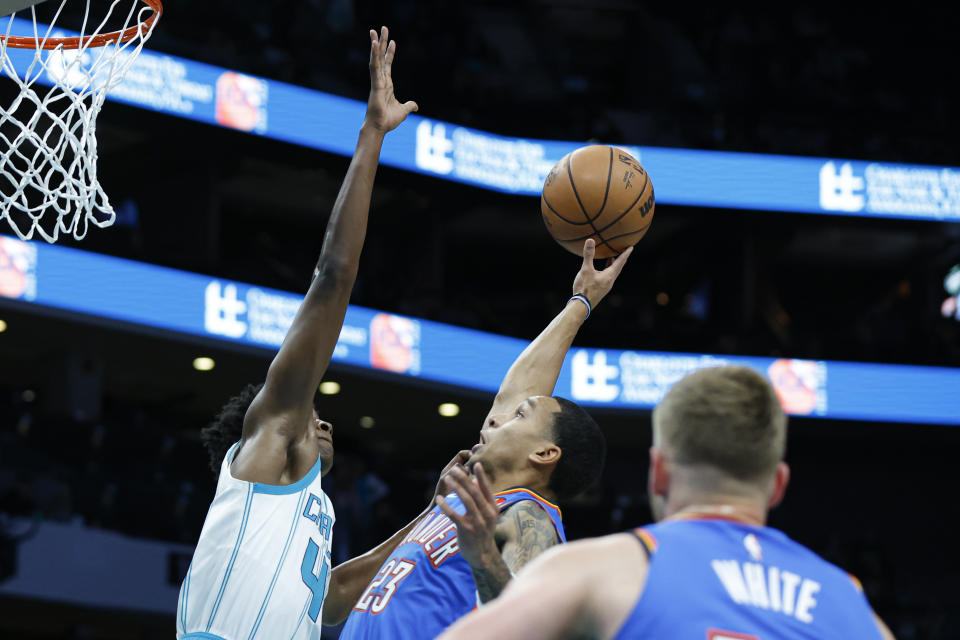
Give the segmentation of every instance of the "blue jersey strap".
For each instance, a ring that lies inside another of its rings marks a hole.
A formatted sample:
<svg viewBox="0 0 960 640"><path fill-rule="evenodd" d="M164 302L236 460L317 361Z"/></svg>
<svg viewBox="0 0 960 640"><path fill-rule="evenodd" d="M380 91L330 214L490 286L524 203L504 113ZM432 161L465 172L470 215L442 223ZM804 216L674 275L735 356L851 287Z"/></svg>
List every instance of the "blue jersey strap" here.
<svg viewBox="0 0 960 640"><path fill-rule="evenodd" d="M659 547L655 537L643 527L638 527L628 532L638 540L649 560Z"/></svg>
<svg viewBox="0 0 960 640"><path fill-rule="evenodd" d="M559 506L547 500L535 492L525 487L516 487L497 492L494 496L498 509L502 512L516 502L527 500L536 502L549 515L555 528L558 538L561 543L566 542L566 537L562 522L562 513Z"/></svg>

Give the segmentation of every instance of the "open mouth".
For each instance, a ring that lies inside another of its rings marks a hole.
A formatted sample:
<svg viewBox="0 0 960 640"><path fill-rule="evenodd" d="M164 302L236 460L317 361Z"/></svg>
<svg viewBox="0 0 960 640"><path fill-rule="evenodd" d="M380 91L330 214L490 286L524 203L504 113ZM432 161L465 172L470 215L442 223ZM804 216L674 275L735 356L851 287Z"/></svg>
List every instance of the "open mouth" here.
<svg viewBox="0 0 960 640"><path fill-rule="evenodd" d="M486 444L486 439L483 433L481 431L480 437L480 441L471 448L471 453L475 453L481 447Z"/></svg>

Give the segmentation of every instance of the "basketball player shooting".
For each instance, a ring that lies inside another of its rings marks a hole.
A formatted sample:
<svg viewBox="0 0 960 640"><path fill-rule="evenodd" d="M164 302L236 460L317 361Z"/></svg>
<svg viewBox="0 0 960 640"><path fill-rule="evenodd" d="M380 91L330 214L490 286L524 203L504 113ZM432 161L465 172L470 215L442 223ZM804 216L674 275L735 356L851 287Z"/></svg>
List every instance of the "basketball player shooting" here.
<svg viewBox="0 0 960 640"><path fill-rule="evenodd" d="M394 96L391 69L396 49L386 28L370 32L370 96L355 152L329 220L313 280L262 386L250 386L230 402L203 435L219 478L216 493L207 515L194 556L181 589L177 615L177 637L184 640L232 640L260 638L318 638L328 583L349 582L350 573L360 573L364 585L394 544L372 551L359 561L330 572L330 544L335 511L321 487L321 477L329 471L333 460L333 425L320 419L314 407L316 390L326 370L339 335L356 275L365 235L372 189L384 136L418 108L414 102L399 103ZM329 597L335 601L342 592L338 590Z"/></svg>
<svg viewBox="0 0 960 640"><path fill-rule="evenodd" d="M545 550L565 540L560 509L555 505L588 489L601 475L605 453L605 441L596 422L574 402L552 396L567 351L591 309L609 293L633 249L628 249L599 272L594 268L595 242L589 239L584 245L582 266L573 283L574 296L539 336L521 353L506 375L480 431L480 441L440 481L449 493L402 539L360 595L340 636L341 640L393 640L433 638L473 608L498 596L513 574Z"/></svg>
<svg viewBox="0 0 960 640"><path fill-rule="evenodd" d="M573 543L545 554L514 580L501 598L460 621L440 637L444 640L495 638L505 640L543 640L569 637L624 640L646 638L705 638L709 640L838 639L894 638L883 622L873 613L857 581L779 531L765 526L768 510L782 501L790 472L784 460L787 421L771 385L758 373L745 367L729 366L696 371L675 384L654 412L648 488L656 524L625 533Z"/></svg>

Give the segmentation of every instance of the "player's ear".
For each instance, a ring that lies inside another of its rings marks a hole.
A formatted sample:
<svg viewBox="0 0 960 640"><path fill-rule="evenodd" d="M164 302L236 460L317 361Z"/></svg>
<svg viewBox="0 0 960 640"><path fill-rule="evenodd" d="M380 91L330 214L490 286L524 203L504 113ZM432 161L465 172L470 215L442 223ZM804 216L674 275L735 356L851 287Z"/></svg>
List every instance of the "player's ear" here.
<svg viewBox="0 0 960 640"><path fill-rule="evenodd" d="M561 449L554 443L544 443L527 457L535 467L554 466L558 463L562 455Z"/></svg>
<svg viewBox="0 0 960 640"><path fill-rule="evenodd" d="M670 473L668 461L662 450L656 447L650 447L649 452L650 462L648 480L648 490L650 495L665 497L667 496L670 482Z"/></svg>
<svg viewBox="0 0 960 640"><path fill-rule="evenodd" d="M781 461L778 464L775 472L771 494L768 503L769 508L773 508L780 504L783 500L790 477L790 470L788 464Z"/></svg>

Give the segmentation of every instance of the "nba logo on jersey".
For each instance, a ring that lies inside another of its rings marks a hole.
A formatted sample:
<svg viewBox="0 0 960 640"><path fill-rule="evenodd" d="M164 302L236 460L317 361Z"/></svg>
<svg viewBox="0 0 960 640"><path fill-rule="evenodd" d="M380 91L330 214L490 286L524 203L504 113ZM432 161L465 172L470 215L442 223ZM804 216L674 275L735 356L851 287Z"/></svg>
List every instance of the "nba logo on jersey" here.
<svg viewBox="0 0 960 640"><path fill-rule="evenodd" d="M755 534L751 533L744 537L744 546L752 558L757 562L763 562L763 554L759 539Z"/></svg>

